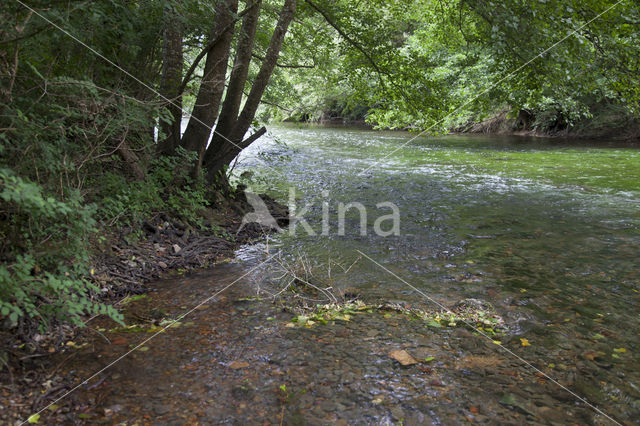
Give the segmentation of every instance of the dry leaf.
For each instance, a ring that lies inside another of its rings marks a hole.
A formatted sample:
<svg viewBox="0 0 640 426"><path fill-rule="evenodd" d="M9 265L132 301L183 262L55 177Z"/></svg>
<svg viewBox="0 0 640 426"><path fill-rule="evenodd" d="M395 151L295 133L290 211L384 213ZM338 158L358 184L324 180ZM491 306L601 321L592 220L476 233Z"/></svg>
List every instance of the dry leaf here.
<svg viewBox="0 0 640 426"><path fill-rule="evenodd" d="M249 363L244 361L234 361L229 364L229 368L236 369L240 369L249 367Z"/></svg>
<svg viewBox="0 0 640 426"><path fill-rule="evenodd" d="M404 350L396 350L389 353L389 356L399 362L401 365L406 366L416 364L419 362L414 358L407 352Z"/></svg>

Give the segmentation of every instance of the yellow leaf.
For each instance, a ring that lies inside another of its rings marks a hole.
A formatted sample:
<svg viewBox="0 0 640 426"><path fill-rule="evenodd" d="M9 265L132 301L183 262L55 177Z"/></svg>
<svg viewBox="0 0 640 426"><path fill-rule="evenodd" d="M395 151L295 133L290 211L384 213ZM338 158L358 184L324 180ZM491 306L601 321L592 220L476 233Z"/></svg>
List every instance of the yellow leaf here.
<svg viewBox="0 0 640 426"><path fill-rule="evenodd" d="M27 422L33 424L38 423L38 422L40 418L40 414L36 414L38 413L31 415L27 420Z"/></svg>
<svg viewBox="0 0 640 426"><path fill-rule="evenodd" d="M498 340L493 340L493 343L499 345L501 345L502 342Z"/></svg>
<svg viewBox="0 0 640 426"><path fill-rule="evenodd" d="M93 268L90 270L90 274L93 275L95 274L95 270Z"/></svg>
<svg viewBox="0 0 640 426"><path fill-rule="evenodd" d="M521 338L520 341L521 341L521 345L524 347L529 346L531 345L528 340L529 339L523 338Z"/></svg>
<svg viewBox="0 0 640 426"><path fill-rule="evenodd" d="M626 353L627 350L624 348L614 348L614 352L621 353Z"/></svg>

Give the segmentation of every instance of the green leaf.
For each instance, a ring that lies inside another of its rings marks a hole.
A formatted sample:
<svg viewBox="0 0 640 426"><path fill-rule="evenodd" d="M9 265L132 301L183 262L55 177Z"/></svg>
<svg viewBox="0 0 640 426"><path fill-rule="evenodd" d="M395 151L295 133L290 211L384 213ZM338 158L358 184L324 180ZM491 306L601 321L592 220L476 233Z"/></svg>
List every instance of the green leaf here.
<svg viewBox="0 0 640 426"><path fill-rule="evenodd" d="M512 406L517 404L517 403L513 395L509 394L504 394L500 401L499 402L504 405L510 405Z"/></svg>
<svg viewBox="0 0 640 426"><path fill-rule="evenodd" d="M40 414L36 413L37 414L32 414L27 420L28 423L33 424L38 423L38 422L40 418Z"/></svg>

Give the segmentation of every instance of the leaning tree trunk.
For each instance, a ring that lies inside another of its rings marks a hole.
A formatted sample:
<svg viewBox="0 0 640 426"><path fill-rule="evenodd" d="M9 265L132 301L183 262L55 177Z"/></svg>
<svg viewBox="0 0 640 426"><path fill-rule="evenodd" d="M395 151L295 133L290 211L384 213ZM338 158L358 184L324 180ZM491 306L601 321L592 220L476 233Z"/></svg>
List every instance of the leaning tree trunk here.
<svg viewBox="0 0 640 426"><path fill-rule="evenodd" d="M207 170L207 181L213 184L223 175L225 166L228 166L241 150L258 138L254 136L242 140L250 127L260 102L277 62L286 33L296 11L296 0L286 0L280 13L278 22L274 31L264 60L248 96L244 108L231 127L228 122L224 125L231 128L226 138L216 138L215 144L211 143L206 151L204 165ZM227 96L241 96L244 84L236 86L234 93L228 93ZM259 133L263 135L262 129Z"/></svg>
<svg viewBox="0 0 640 426"><path fill-rule="evenodd" d="M247 14L243 19L241 31L237 43L236 54L226 94L220 115L211 142L211 146L217 146L228 139L237 119L248 74L254 45L255 36L258 24L261 0L255 0ZM208 161L207 155L210 156L212 151L208 150L205 154L204 163Z"/></svg>
<svg viewBox="0 0 640 426"><path fill-rule="evenodd" d="M215 123L218 116L221 101L225 86L225 80L233 35L233 29L228 27L233 24L238 7L238 0L219 0L216 5L215 14L215 23L210 36L210 40L218 40L210 49L205 62L204 73L191 117L181 141L181 146L187 150L196 152L198 156L198 163L194 171L195 175L199 174L205 149L211 133L211 129Z"/></svg>
<svg viewBox="0 0 640 426"><path fill-rule="evenodd" d="M164 27L163 32L163 60L160 87L160 94L171 101L167 106L169 113L168 121L162 120L160 124L161 135L165 138L158 141L158 152L162 154L172 154L179 145L182 115L182 97L179 91L182 82L183 62L182 29L175 10L181 0L176 0L167 4L163 12Z"/></svg>

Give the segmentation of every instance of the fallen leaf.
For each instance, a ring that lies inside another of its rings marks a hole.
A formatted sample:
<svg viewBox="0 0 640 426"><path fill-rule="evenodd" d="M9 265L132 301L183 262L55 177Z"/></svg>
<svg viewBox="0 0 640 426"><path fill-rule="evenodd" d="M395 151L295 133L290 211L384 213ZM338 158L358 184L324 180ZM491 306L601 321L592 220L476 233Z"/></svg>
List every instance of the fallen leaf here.
<svg viewBox="0 0 640 426"><path fill-rule="evenodd" d="M516 405L517 402L516 401L513 395L509 394L504 394L500 401L499 402L504 405L512 405L510 406Z"/></svg>
<svg viewBox="0 0 640 426"><path fill-rule="evenodd" d="M415 358L413 358L409 353L404 350L396 350L389 353L389 357L398 361L401 365L406 366L407 366L419 363L418 362Z"/></svg>
<svg viewBox="0 0 640 426"><path fill-rule="evenodd" d="M614 352L621 353L625 353L628 351L624 348L614 348Z"/></svg>
<svg viewBox="0 0 640 426"><path fill-rule="evenodd" d="M240 369L249 367L249 363L245 361L234 361L229 364L229 368L234 369Z"/></svg>
<svg viewBox="0 0 640 426"><path fill-rule="evenodd" d="M124 337L120 337L112 340L112 344L120 345L122 344L126 344L127 342L127 341Z"/></svg>
<svg viewBox="0 0 640 426"><path fill-rule="evenodd" d="M493 340L492 342L497 345L501 345L502 342L498 340Z"/></svg>
<svg viewBox="0 0 640 426"><path fill-rule="evenodd" d="M594 351L586 351L582 353L582 356L587 359L592 361L597 357L599 356L599 353Z"/></svg>
<svg viewBox="0 0 640 426"><path fill-rule="evenodd" d="M520 338L521 344L524 347L529 346L531 345L528 340L529 339L524 338Z"/></svg>
<svg viewBox="0 0 640 426"><path fill-rule="evenodd" d="M477 414L479 410L478 409L477 407L470 407L469 410L471 413Z"/></svg>
<svg viewBox="0 0 640 426"><path fill-rule="evenodd" d="M31 415L27 420L27 422L33 424L38 423L38 422L40 418L40 414L36 414L38 413Z"/></svg>

